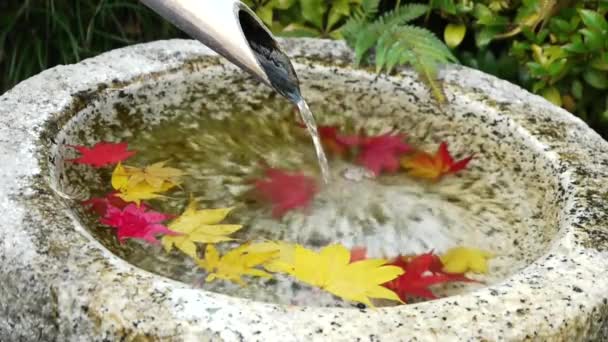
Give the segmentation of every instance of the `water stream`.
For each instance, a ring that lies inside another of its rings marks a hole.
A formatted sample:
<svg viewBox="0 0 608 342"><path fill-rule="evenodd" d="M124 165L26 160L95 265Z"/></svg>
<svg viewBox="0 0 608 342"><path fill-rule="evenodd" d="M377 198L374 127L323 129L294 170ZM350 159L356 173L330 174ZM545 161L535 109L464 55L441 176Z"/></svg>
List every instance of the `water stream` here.
<svg viewBox="0 0 608 342"><path fill-rule="evenodd" d="M308 130L313 142L319 165L322 175L325 184L328 184L330 180L330 171L326 155L324 151L315 120L313 115L305 100L302 98L298 101L297 106L299 111L302 119Z"/></svg>

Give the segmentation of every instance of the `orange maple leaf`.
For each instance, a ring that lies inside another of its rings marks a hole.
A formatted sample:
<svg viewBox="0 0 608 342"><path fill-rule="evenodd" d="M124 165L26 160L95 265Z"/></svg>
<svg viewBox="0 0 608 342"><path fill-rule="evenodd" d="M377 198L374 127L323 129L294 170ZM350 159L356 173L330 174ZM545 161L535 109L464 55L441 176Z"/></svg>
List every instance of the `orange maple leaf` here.
<svg viewBox="0 0 608 342"><path fill-rule="evenodd" d="M434 181L439 181L444 175L453 174L466 168L473 157L473 155L458 161L455 161L448 149L448 145L446 142L442 142L437 152L433 155L423 151L418 151L411 155L406 156L401 159L401 166L407 170L408 174L414 177L427 179Z"/></svg>

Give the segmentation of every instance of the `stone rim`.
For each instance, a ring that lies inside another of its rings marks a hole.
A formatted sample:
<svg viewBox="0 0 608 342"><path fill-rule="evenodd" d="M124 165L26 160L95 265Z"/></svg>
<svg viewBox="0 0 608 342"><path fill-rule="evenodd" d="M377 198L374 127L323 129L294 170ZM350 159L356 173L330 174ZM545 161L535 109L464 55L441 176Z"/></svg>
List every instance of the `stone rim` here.
<svg viewBox="0 0 608 342"><path fill-rule="evenodd" d="M0 218L0 236L9 244L38 251L0 250L0 260L14 262L13 270L29 270L48 283L55 297L58 316L82 322L76 332L70 332L68 323L60 323L58 332L70 336L94 331L107 336L150 334L161 337L183 335L200 337L215 336L230 340L238 338L287 341L303 336L332 339L374 335L378 338L399 340L406 334L417 336L433 333L444 338L496 338L517 339L549 337L578 338L578 328L593 336L602 327L608 287L608 277L600 272L608 268L608 207L602 197L608 189L604 184L608 174L602 167L608 164L608 144L577 118L537 96L532 96L518 87L477 71L457 66L446 68L441 75L447 83L448 101L455 104L474 103L505 117L509 126L529 134L532 146L550 160L563 189L567 206L563 208L559 235L546 255L502 283L469 293L414 305L374 310L290 307L254 302L201 291L133 267L105 250L100 244L87 238L89 234L67 217L59 202L53 200L44 177L45 166L39 161L40 135L44 133L46 125L72 106L75 94L107 85L134 82L139 75L168 72L190 61L215 54L195 41L173 40L134 46L109 52L75 65L56 67L26 81L0 97L0 152L2 156L1 209L12 214ZM307 58L346 65L353 57L343 43L317 40L290 40L283 42L286 52L302 62ZM64 239L70 250L44 254L35 225L80 231ZM537 135L550 125L562 125L568 135L557 140ZM159 295L157 299L144 298L143 294L133 295L126 302L118 295L134 293L141 287ZM508 105L510 115L504 115L486 105L487 100ZM28 214L22 196L27 202L36 201L42 213ZM155 323L146 310L167 321L161 324ZM561 300L549 305L537 301L548 298ZM101 280L101 286L91 287L91 279ZM112 313L121 319L113 322L106 319ZM11 226L23 227L23 231L16 234ZM50 259L55 262L45 268L42 264ZM412 72L402 71L404 77L413 77ZM467 327L475 321L480 330ZM536 121L530 122L528 113L533 113ZM421 99L429 96L420 89ZM76 252L75 246L87 246ZM80 295L92 289L94 294ZM51 215L42 217L44 210ZM485 93L483 98L473 95Z"/></svg>

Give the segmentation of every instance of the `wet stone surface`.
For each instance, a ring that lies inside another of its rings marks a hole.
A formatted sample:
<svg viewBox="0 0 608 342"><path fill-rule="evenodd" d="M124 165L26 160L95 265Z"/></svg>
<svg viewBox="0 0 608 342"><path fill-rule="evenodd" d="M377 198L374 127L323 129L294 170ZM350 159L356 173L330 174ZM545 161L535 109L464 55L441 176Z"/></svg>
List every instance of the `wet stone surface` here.
<svg viewBox="0 0 608 342"><path fill-rule="evenodd" d="M283 41L284 49L293 57L304 94L320 124L335 125L354 131L364 127L372 133L401 130L411 143L433 151L443 139L459 157L474 153L476 157L468 171L437 184L415 182L401 174L373 179L352 165L332 159L333 183L322 191L307 213L293 212L278 221L270 219L268 208L250 203L250 175L261 175L260 159L272 166L317 173L313 147L301 128L294 125L293 106L193 41L156 42L111 52L75 65L55 68L25 82L0 98L0 197L0 263L0 326L0 340L69 340L138 339L255 341L342 340L437 340L601 340L606 337L608 278L602 271L608 266L606 204L607 144L578 119L519 88L476 71L454 66L442 72L448 103L439 109L410 70L388 78L349 68L349 50L339 43L311 40ZM437 289L446 299L374 310L362 309L280 276L276 281L251 281L248 288L223 284L203 284L204 273L177 253L166 255L160 248L132 242L122 245L79 206L79 201L109 190L99 186L111 170L96 171L64 162L74 155L65 144L92 144L100 140L127 141L140 153L128 164L143 165L165 159L189 173L182 188L157 207L178 214L191 192L205 207L236 206L232 220L248 226L237 236L242 239L276 238L315 247L337 241L347 246L367 245L372 256L389 256L468 245L496 253L483 284L468 284Z"/></svg>

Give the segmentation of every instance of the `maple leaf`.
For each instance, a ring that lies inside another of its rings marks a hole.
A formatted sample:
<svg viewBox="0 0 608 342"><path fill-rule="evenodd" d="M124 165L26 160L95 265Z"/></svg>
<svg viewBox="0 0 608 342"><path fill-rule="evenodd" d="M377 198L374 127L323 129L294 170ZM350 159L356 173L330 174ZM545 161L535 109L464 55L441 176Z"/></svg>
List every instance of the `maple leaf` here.
<svg viewBox="0 0 608 342"><path fill-rule="evenodd" d="M399 158L405 153L410 152L412 148L404 142L404 135L387 133L379 136L363 138L359 143L360 151L357 159L358 163L365 167L376 175L379 175L382 171L393 172L399 170Z"/></svg>
<svg viewBox="0 0 608 342"><path fill-rule="evenodd" d="M119 197L118 197L116 192L112 192L103 197L92 198L88 200L82 202L82 206L90 207L91 210L95 211L98 215L103 216L106 214L107 208L108 206L112 206L117 208L122 209L128 205L128 202L126 202Z"/></svg>
<svg viewBox="0 0 608 342"><path fill-rule="evenodd" d="M195 259L198 265L209 273L205 281L211 282L217 279L222 279L234 282L243 286L246 286L241 277L244 276L252 276L270 278L271 274L256 268L258 266L265 263L275 257L278 251L262 252L257 253L248 250L249 244L245 244L229 251L221 257L213 244L207 244L205 252L204 259Z"/></svg>
<svg viewBox="0 0 608 342"><path fill-rule="evenodd" d="M126 238L132 238L144 240L152 244L158 244L156 236L160 234L173 235L178 233L172 231L160 223L172 217L169 215L152 211L147 211L147 208L133 204L129 204L122 210L108 204L106 213L104 217L99 221L103 224L116 228L118 240L122 244Z"/></svg>
<svg viewBox="0 0 608 342"><path fill-rule="evenodd" d="M466 168L473 157L471 156L455 162L449 151L447 143L442 141L435 156L422 151L418 151L411 156L407 156L401 159L401 164L403 168L407 169L409 174L414 177L428 179L434 181L436 181L449 174L453 174Z"/></svg>
<svg viewBox="0 0 608 342"><path fill-rule="evenodd" d="M343 155L349 148L359 145L360 138L356 135L350 136L340 134L338 127L334 126L322 126L318 126L318 130L319 136L325 148L331 152L337 155ZM302 124L301 127L307 127Z"/></svg>
<svg viewBox="0 0 608 342"><path fill-rule="evenodd" d="M300 173L290 173L277 169L270 168L266 170L266 178L255 181L254 186L255 191L262 199L271 203L273 207L272 214L275 218L279 218L289 211L298 208L307 208L318 189L316 182L313 178L304 175Z"/></svg>
<svg viewBox="0 0 608 342"><path fill-rule="evenodd" d="M443 264L443 271L449 273L465 273L470 271L484 274L488 272L488 267L487 263L488 259L493 257L493 254L479 249L462 247L461 247L451 249L441 256L441 260Z"/></svg>
<svg viewBox="0 0 608 342"><path fill-rule="evenodd" d="M393 300L401 302L397 294L381 285L394 279L404 273L400 267L386 265L387 261L380 259L369 259L350 263L350 251L343 246L339 245L330 245L317 252L299 246L295 247L294 255L293 276L297 279L310 285L318 287L344 299L363 303L373 308L370 298L379 298Z"/></svg>
<svg viewBox="0 0 608 342"><path fill-rule="evenodd" d="M139 205L142 200L155 199L165 197L159 194L159 192L164 192L169 190L174 186L173 183L165 182L160 188L156 188L146 182L134 183L130 181L130 174L125 167L123 167L121 163L118 163L113 172L111 182L113 189L120 191L116 196L127 202L133 202Z"/></svg>
<svg viewBox="0 0 608 342"><path fill-rule="evenodd" d="M435 299L437 298L429 288L430 286L443 283L456 281L465 282L472 282L473 280L467 278L460 274L447 274L442 271L443 265L439 257L431 253L427 253L412 258L408 258L400 256L390 264L404 269L405 273L395 279L384 284L388 288L395 291L404 302L407 296L413 296L430 299Z"/></svg>
<svg viewBox="0 0 608 342"><path fill-rule="evenodd" d="M79 145L67 145L67 146L77 150L82 155L78 158L72 159L68 159L68 161L80 164L90 165L94 167L99 168L111 164L115 164L129 158L135 154L135 151L128 151L128 143L123 143L98 142L91 148Z"/></svg>
<svg viewBox="0 0 608 342"><path fill-rule="evenodd" d="M196 258L196 243L215 243L234 240L229 235L241 229L243 225L238 225L218 224L226 218L233 208L209 209L197 210L198 204L193 198L182 215L169 224L167 228L182 235L167 236L162 237L162 243L166 252L170 252L173 247L175 247L191 257Z"/></svg>
<svg viewBox="0 0 608 342"><path fill-rule="evenodd" d="M172 186L176 186L180 184L180 178L186 173L176 168L166 167L165 165L167 161L163 161L148 166L144 168L125 166L125 171L128 176L128 186L134 186L144 182L146 183L155 189L161 189L167 186L166 183L170 183Z"/></svg>
<svg viewBox="0 0 608 342"><path fill-rule="evenodd" d="M274 257L262 265L267 271L275 273L281 273L294 274L294 265L295 245L290 243L269 241L249 245L247 249L248 252L258 253L271 252L278 252Z"/></svg>

